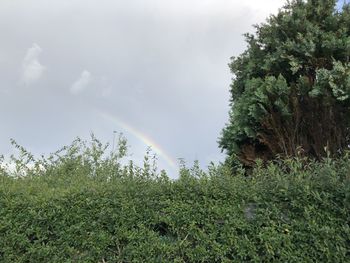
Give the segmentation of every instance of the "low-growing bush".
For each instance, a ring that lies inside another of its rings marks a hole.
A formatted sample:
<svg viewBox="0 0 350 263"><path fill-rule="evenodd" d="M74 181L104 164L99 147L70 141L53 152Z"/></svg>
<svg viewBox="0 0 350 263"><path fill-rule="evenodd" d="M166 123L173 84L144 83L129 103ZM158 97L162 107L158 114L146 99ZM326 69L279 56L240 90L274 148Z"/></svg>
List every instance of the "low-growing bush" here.
<svg viewBox="0 0 350 263"><path fill-rule="evenodd" d="M40 161L33 161L22 151L21 159L17 159L18 170L0 169L0 262L350 262L350 157L346 156L339 160L325 159L322 163L295 159L277 161L265 167L258 165L248 177L241 169L234 174L224 165L211 165L206 173L196 163L191 169L182 164L179 179L170 180L164 172L158 173L148 165L137 167L133 164L121 164L117 159L124 155L106 155L102 144L95 140L90 147L78 140L71 146L65 148L65 152Z"/></svg>

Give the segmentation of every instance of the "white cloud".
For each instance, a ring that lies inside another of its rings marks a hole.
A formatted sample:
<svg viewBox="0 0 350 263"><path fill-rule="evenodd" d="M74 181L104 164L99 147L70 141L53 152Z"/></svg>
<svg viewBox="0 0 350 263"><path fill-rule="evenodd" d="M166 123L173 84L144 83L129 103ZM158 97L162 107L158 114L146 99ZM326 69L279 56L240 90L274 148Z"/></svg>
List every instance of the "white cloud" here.
<svg viewBox="0 0 350 263"><path fill-rule="evenodd" d="M91 74L89 71L85 70L81 73L81 74L79 78L73 84L70 89L71 93L75 95L84 91L91 81Z"/></svg>
<svg viewBox="0 0 350 263"><path fill-rule="evenodd" d="M22 66L22 82L24 85L28 85L40 79L43 74L45 70L45 66L44 66L39 62L38 58L42 50L40 46L38 44L34 43L27 51L25 58L23 59Z"/></svg>

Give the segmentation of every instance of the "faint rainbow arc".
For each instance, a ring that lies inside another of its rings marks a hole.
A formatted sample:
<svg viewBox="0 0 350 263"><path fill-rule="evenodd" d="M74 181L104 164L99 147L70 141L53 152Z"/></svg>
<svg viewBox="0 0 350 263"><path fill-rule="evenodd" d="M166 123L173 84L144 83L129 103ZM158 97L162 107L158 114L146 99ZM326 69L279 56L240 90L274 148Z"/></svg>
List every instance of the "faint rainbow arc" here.
<svg viewBox="0 0 350 263"><path fill-rule="evenodd" d="M150 146L154 152L158 154L161 158L165 160L168 165L173 168L177 168L176 161L168 154L156 143L150 137L124 122L108 113L104 112L99 112L100 115L105 119L116 124L124 130L130 133L138 139L148 146Z"/></svg>

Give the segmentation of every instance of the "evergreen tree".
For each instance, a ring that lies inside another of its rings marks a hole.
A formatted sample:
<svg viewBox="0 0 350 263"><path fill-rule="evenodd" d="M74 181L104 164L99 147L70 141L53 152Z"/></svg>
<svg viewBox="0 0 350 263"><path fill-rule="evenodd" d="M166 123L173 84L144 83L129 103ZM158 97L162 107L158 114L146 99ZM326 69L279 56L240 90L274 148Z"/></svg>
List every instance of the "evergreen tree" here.
<svg viewBox="0 0 350 263"><path fill-rule="evenodd" d="M276 15L270 16L264 24L255 26L256 34L246 34L247 50L237 58L233 58L229 66L234 76L230 91L231 91L229 122L223 130L219 142L220 147L231 156L235 154L243 164L250 166L254 164L256 159L270 160L277 156L294 156L302 154L320 159L327 154L336 155L349 148L350 140L350 4L344 4L341 10L336 9L336 0L294 0L288 2Z"/></svg>

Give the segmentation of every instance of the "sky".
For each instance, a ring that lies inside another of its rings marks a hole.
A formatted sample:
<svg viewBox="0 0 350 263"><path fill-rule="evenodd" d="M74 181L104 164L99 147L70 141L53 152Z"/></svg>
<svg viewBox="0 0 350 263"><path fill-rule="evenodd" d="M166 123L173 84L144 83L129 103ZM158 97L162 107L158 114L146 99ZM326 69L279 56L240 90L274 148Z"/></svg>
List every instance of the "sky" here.
<svg viewBox="0 0 350 263"><path fill-rule="evenodd" d="M10 142L10 137L36 155L48 154L68 144L77 136L87 140L91 132L104 142L113 142L113 131L122 132L128 140L131 156L137 163L141 161L149 145L158 156L159 168L166 170L172 177L176 177L179 158L184 158L190 165L196 158L204 168L210 161L217 162L225 158L216 144L221 131L228 119L229 103L229 87L232 77L227 66L231 56L237 56L247 47L242 33L255 31L251 25L263 22L269 14L274 14L284 4L284 0L245 1L237 0L22 0L0 0L0 116L1 120L0 139L0 153L7 155L15 152Z"/></svg>
<svg viewBox="0 0 350 263"><path fill-rule="evenodd" d="M350 0L338 0L337 3L337 9L340 10L341 10L341 9L345 2L346 3L350 3Z"/></svg>

